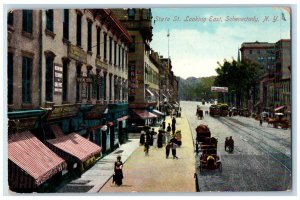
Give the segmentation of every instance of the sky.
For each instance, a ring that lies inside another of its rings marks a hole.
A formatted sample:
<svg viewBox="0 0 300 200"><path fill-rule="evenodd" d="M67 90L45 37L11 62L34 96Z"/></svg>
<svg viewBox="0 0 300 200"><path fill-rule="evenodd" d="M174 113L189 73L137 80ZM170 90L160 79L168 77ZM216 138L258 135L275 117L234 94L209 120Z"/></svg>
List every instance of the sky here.
<svg viewBox="0 0 300 200"><path fill-rule="evenodd" d="M151 48L166 58L168 57L168 39L167 35L169 29L169 54L175 75L184 78L192 76L197 77L204 77L216 75L217 62L223 63L224 59L230 60L237 59L238 54L238 50L243 42L253 42L257 41L274 43L281 39L290 39L290 15L288 9L275 7L230 7L208 7L186 8L152 8L152 14L153 38L151 42ZM234 21L234 19L248 17L249 21Z"/></svg>

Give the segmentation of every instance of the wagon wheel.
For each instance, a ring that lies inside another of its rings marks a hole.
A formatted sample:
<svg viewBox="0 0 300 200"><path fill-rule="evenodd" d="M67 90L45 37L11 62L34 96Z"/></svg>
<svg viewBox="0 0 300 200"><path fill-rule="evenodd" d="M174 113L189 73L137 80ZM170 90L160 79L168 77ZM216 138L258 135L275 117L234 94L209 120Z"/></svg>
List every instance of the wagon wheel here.
<svg viewBox="0 0 300 200"><path fill-rule="evenodd" d="M222 163L220 163L219 166L219 172L222 172Z"/></svg>

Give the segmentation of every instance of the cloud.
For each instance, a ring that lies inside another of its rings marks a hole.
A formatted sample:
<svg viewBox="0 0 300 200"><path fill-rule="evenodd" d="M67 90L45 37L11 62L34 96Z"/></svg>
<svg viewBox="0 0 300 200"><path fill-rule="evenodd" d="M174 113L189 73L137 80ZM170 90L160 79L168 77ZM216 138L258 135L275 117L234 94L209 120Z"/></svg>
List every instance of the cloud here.
<svg viewBox="0 0 300 200"><path fill-rule="evenodd" d="M233 28L228 26L219 26L214 33L210 33L204 30L198 29L170 29L169 48L169 54L171 58L174 74L186 78L190 76L201 77L216 75L215 69L218 67L217 63L218 61L223 62L224 58L231 60L232 57L237 58L238 53L238 49L243 42L253 42L257 41L270 42L275 42L279 40L279 38L289 38L289 30L282 30L273 26L251 25L245 23ZM151 43L151 47L153 50L158 52L166 58L168 55L168 45L167 30L154 31L153 41Z"/></svg>

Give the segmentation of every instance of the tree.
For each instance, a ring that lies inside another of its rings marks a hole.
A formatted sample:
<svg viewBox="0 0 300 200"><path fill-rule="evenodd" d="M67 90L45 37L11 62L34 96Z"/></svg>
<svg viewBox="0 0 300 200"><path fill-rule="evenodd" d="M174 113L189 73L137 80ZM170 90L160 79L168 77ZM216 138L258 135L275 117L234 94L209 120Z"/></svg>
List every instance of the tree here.
<svg viewBox="0 0 300 200"><path fill-rule="evenodd" d="M262 73L261 68L259 65L248 60L245 60L241 62L238 62L234 60L230 62L231 61L224 60L223 66L218 62L219 67L216 70L218 75L215 80L215 85L218 86L229 87L229 95L233 95L236 96L237 104L238 107L242 107L248 102L244 100L250 100L250 92L255 89L255 85L261 74ZM232 97L231 102L232 104Z"/></svg>

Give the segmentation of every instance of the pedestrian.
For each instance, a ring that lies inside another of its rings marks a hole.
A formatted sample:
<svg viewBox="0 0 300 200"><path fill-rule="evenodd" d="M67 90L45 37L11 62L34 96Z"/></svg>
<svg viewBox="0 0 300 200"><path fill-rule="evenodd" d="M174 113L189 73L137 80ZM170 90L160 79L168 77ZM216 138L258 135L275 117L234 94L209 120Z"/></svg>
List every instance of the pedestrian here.
<svg viewBox="0 0 300 200"><path fill-rule="evenodd" d="M228 142L228 146L231 148L228 150L233 151L234 149L234 139L233 141L232 136L230 136Z"/></svg>
<svg viewBox="0 0 300 200"><path fill-rule="evenodd" d="M168 159L170 152L171 147L171 143L168 143L166 146L166 159Z"/></svg>
<svg viewBox="0 0 300 200"><path fill-rule="evenodd" d="M159 130L159 132L157 138L157 146L158 148L162 148L162 136L163 138L162 134L162 130Z"/></svg>
<svg viewBox="0 0 300 200"><path fill-rule="evenodd" d="M178 159L177 155L176 157L176 152L177 144L174 142L172 142L171 144L173 159L176 159L174 158Z"/></svg>
<svg viewBox="0 0 300 200"><path fill-rule="evenodd" d="M175 135L176 127L175 128L175 123L172 123L172 129L171 127L172 131L172 134Z"/></svg>
<svg viewBox="0 0 300 200"><path fill-rule="evenodd" d="M144 148L145 156L149 156L149 150L150 146L148 142L146 141L144 145Z"/></svg>
<svg viewBox="0 0 300 200"><path fill-rule="evenodd" d="M141 131L140 140L140 145L144 145L145 141L145 131L143 130Z"/></svg>
<svg viewBox="0 0 300 200"><path fill-rule="evenodd" d="M174 123L174 126L176 124L176 120L175 117L173 117L172 122L172 127Z"/></svg>
<svg viewBox="0 0 300 200"><path fill-rule="evenodd" d="M176 137L175 135L177 142L179 148L182 144L182 139L181 130L179 130L176 132Z"/></svg>
<svg viewBox="0 0 300 200"><path fill-rule="evenodd" d="M121 156L117 156L117 161L115 162L114 173L113 179L116 185L118 185L118 186L122 185L123 174L122 170L123 166L123 164L121 160Z"/></svg>
<svg viewBox="0 0 300 200"><path fill-rule="evenodd" d="M150 133L150 146L153 146L154 138L153 138L155 134L154 128L152 128L152 131Z"/></svg>
<svg viewBox="0 0 300 200"><path fill-rule="evenodd" d="M162 127L165 131L166 125L166 123L164 119L162 123Z"/></svg>
<svg viewBox="0 0 300 200"><path fill-rule="evenodd" d="M225 152L228 145L228 137L226 137L225 142Z"/></svg>
<svg viewBox="0 0 300 200"><path fill-rule="evenodd" d="M151 138L150 131L149 130L146 130L146 141L148 144L149 146L151 142Z"/></svg>

